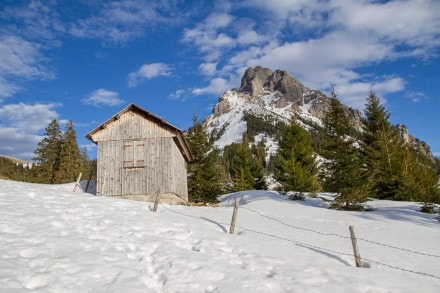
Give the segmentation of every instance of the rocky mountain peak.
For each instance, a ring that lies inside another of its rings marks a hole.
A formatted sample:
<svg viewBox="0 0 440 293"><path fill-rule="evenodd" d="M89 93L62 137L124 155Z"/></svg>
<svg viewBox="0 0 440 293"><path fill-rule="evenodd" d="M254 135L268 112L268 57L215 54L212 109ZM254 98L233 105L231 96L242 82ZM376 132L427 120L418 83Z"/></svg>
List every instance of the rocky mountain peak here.
<svg viewBox="0 0 440 293"><path fill-rule="evenodd" d="M294 78L285 70L277 70L273 71L267 68L259 66L248 68L243 76L239 90L239 92L248 93L253 97L258 97L262 95L266 92L278 92L281 99L285 102L295 102L302 101L305 88L299 81Z"/></svg>
<svg viewBox="0 0 440 293"><path fill-rule="evenodd" d="M278 122L288 123L293 116L305 129L310 131L317 130L323 126L323 121L330 108L330 99L325 94L318 90L313 90L306 87L284 70L273 70L259 66L248 68L242 78L240 88L228 90L220 97L218 102L215 106L211 115L205 118L204 122L207 127L209 133L217 146L223 147L234 142L240 142L243 134L250 128L254 130L265 123L270 128ZM398 126L403 139L416 150L428 157L433 158L427 144L411 136L405 126ZM362 132L362 113L358 110L344 106L350 122L355 129ZM260 133L255 135L259 140L263 137L268 143L273 142L273 146L266 146L270 152L275 153L277 146L276 135L269 135L267 129L259 129ZM249 125L250 122L259 125Z"/></svg>
<svg viewBox="0 0 440 293"><path fill-rule="evenodd" d="M264 85L266 81L273 73L271 69L260 67L262 66L257 66L253 68L249 67L244 74L241 81L241 85L239 89L239 92L249 93L251 96L255 97L263 94L264 90Z"/></svg>

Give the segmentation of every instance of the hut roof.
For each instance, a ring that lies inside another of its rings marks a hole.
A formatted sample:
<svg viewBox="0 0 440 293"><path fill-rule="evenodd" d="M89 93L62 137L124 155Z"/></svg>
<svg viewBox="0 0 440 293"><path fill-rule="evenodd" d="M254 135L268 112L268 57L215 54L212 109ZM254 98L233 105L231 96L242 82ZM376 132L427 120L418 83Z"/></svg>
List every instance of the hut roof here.
<svg viewBox="0 0 440 293"><path fill-rule="evenodd" d="M86 135L86 139L87 138L95 143L97 142L93 140L92 136L96 133L104 129L110 124L115 121L119 119L121 115L128 112L132 112L136 113L140 115L144 118L149 120L161 126L166 128L172 132L176 135L173 139L181 152L186 161L191 161L193 158L188 142L180 129L174 126L158 116L155 115L148 111L133 103L132 103L110 118L101 124L93 130Z"/></svg>

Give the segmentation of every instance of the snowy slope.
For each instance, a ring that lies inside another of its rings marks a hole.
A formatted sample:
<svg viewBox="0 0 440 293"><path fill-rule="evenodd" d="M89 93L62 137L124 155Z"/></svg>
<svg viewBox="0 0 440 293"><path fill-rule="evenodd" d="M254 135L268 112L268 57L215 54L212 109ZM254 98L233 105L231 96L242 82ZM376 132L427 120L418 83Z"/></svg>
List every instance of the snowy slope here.
<svg viewBox="0 0 440 293"><path fill-rule="evenodd" d="M239 92L235 90L229 90L222 95L215 109L219 108L219 104L225 105L226 110L216 111L205 119L208 134L215 136L214 143L218 148L223 148L227 145L234 143L240 143L247 128L247 124L244 120L245 113L267 120L268 116L273 121L280 121L286 124L290 123L291 118L295 114L302 119L311 123L322 126L322 121L310 113L311 105L316 101L303 101L301 106L294 106L292 102L288 102L284 107L276 106L280 98L278 92L266 92L258 98L252 97L248 94ZM272 137L264 137L267 142L266 148L268 153L275 153L278 147L278 142ZM300 120L296 121L305 128L310 130L311 127ZM263 134L259 134L255 139L256 144L263 138Z"/></svg>
<svg viewBox="0 0 440 293"><path fill-rule="evenodd" d="M71 192L73 185L39 185L0 180L0 292L270 292L438 292L440 285L440 225L434 217L417 212L418 207L415 203L378 201L370 202L378 210L366 213L337 211L326 209L326 203L318 199L309 199L305 201L288 201L276 193L265 191L253 191L224 195L221 207L190 207L161 205L157 213L151 212L151 204ZM353 225L358 237L413 251L399 250L364 241L359 242L364 268L355 268L348 232L348 225ZM237 196L241 199L235 236L227 233L232 212L232 202ZM374 260L397 268L379 265Z"/></svg>

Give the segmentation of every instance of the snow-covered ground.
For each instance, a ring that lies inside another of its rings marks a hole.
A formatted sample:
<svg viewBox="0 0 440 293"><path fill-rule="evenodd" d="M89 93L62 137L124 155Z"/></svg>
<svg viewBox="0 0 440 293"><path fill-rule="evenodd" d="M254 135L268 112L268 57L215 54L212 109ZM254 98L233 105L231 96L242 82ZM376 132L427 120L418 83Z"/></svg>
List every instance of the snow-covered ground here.
<svg viewBox="0 0 440 293"><path fill-rule="evenodd" d="M327 203L320 199L308 199L304 201L290 201L275 193L266 191L242 192L223 196L221 207L193 207L160 205L157 213L151 212L151 204L71 192L74 184L58 185L40 185L0 180L0 292L7 292L271 292L440 292L440 224L433 215L419 213L417 204L405 202L373 201L369 204L377 210L370 212L344 212L326 209ZM364 268L355 268L348 228L354 226L358 242ZM233 200L239 196L241 200L235 236L228 234Z"/></svg>

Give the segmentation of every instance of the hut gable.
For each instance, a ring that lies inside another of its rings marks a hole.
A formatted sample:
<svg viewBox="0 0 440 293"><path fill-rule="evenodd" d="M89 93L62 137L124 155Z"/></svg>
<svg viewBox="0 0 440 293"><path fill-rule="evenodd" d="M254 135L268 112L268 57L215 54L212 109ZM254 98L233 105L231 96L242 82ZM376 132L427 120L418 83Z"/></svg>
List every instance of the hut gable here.
<svg viewBox="0 0 440 293"><path fill-rule="evenodd" d="M151 200L159 189L165 202L177 202L188 199L187 185L186 163L193 158L187 142L181 130L170 124L161 118L145 110L134 104L131 104L125 108L85 136L98 145L97 172L97 195L121 196L134 199Z"/></svg>
<svg viewBox="0 0 440 293"><path fill-rule="evenodd" d="M181 130L165 121L161 118L143 109L135 104L131 104L90 132L85 136L96 144L101 141L120 140L130 140L154 138L162 138L169 137L174 139L177 146L182 153L186 161L192 160L192 155L188 144Z"/></svg>

